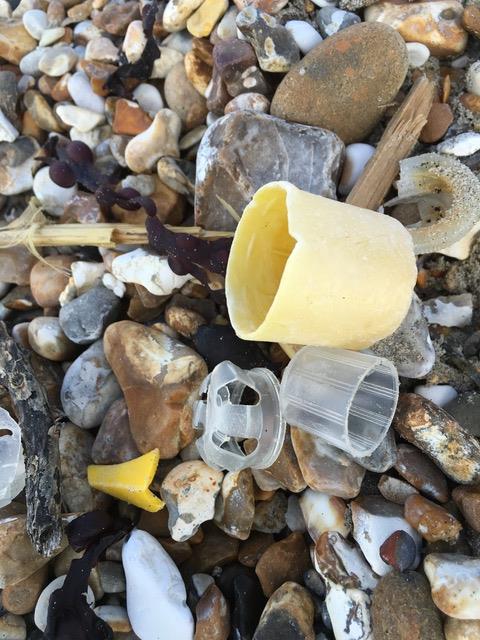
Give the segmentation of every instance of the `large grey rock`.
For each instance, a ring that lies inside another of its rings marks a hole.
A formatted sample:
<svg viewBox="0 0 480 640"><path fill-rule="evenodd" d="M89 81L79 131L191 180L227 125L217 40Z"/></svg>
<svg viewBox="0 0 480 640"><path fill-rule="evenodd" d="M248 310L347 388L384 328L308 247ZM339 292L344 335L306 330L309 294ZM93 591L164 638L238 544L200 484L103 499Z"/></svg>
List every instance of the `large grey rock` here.
<svg viewBox="0 0 480 640"><path fill-rule="evenodd" d="M238 215L242 215L244 209L256 191L268 182L285 179L301 189L336 200L336 185L344 156L344 145L336 135L324 129L288 122L265 114L241 111L226 115L209 127L202 140L197 155L197 164L195 210L196 223L208 229L221 230L234 230L237 224L228 207L233 208Z"/></svg>

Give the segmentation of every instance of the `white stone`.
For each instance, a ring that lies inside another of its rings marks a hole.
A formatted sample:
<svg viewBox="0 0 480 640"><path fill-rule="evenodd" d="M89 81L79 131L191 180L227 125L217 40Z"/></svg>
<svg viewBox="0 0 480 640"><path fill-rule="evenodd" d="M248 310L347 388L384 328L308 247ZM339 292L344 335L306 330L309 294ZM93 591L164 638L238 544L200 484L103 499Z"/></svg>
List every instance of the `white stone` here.
<svg viewBox="0 0 480 640"><path fill-rule="evenodd" d="M34 77L25 73L18 81L17 88L19 93L24 94L27 90L35 87L36 81Z"/></svg>
<svg viewBox="0 0 480 640"><path fill-rule="evenodd" d="M184 150L188 149L199 143L207 129L206 125L200 125L189 131L180 139L179 144L179 149ZM243 95L249 95L247 94L240 94Z"/></svg>
<svg viewBox="0 0 480 640"><path fill-rule="evenodd" d="M458 554L434 553L426 556L423 567L430 584L434 603L441 611L452 618L468 620L475 620L480 619L480 559Z"/></svg>
<svg viewBox="0 0 480 640"><path fill-rule="evenodd" d="M370 597L363 591L359 589L346 588L328 581L327 590L327 595L325 601L333 629L335 640L372 640L370 608L371 602Z"/></svg>
<svg viewBox="0 0 480 640"><path fill-rule="evenodd" d="M137 190L143 196L149 196L154 193L156 185L156 179L154 175L146 174L138 174L136 175L129 175L121 181L122 188L132 188Z"/></svg>
<svg viewBox="0 0 480 640"><path fill-rule="evenodd" d="M40 71L51 77L59 77L70 71L76 63L78 58L72 47L61 45L47 48L39 60L38 67Z"/></svg>
<svg viewBox="0 0 480 640"><path fill-rule="evenodd" d="M19 135L19 133L4 114L0 108L0 141L13 142Z"/></svg>
<svg viewBox="0 0 480 640"><path fill-rule="evenodd" d="M284 24L293 37L297 45L303 54L307 53L316 46L323 40L319 32L310 24L304 21L298 20L291 20Z"/></svg>
<svg viewBox="0 0 480 640"><path fill-rule="evenodd" d="M373 570L378 576L383 576L392 571L392 567L385 563L379 555L379 548L388 537L396 531L402 530L409 534L415 542L417 547L417 556L414 567L418 566L420 559L420 553L422 541L421 537L410 525L403 516L403 508L376 496L368 496L351 502L353 529L353 536Z"/></svg>
<svg viewBox="0 0 480 640"><path fill-rule="evenodd" d="M102 282L105 287L113 291L118 298L123 298L126 292L126 288L125 284L116 278L110 273L105 273L102 278Z"/></svg>
<svg viewBox="0 0 480 640"><path fill-rule="evenodd" d="M70 95L73 101L78 107L82 107L103 115L105 108L105 99L94 92L91 86L88 76L82 71L76 71L68 80L67 87Z"/></svg>
<svg viewBox="0 0 480 640"><path fill-rule="evenodd" d="M169 519L168 524L171 536L176 541L186 541L195 534L202 523L213 519L215 512L215 504L216 498L220 491L223 479L223 473L210 467L201 460L183 462L175 466L166 476L161 487L161 495L169 511Z"/></svg>
<svg viewBox="0 0 480 640"><path fill-rule="evenodd" d="M153 79L164 79L172 68L179 62L183 61L184 55L173 48L160 46L159 48L160 52L160 57L155 60L153 66L151 77Z"/></svg>
<svg viewBox="0 0 480 640"><path fill-rule="evenodd" d="M42 167L36 174L33 181L33 191L35 195L41 203L44 209L50 214L59 218L63 213L65 204L71 197L77 193L77 185L67 188L60 187L51 180L49 176L49 167Z"/></svg>
<svg viewBox="0 0 480 640"><path fill-rule="evenodd" d="M457 135L444 141L437 145L437 151L441 153L462 157L469 156L480 150L480 133L471 131Z"/></svg>
<svg viewBox="0 0 480 640"><path fill-rule="evenodd" d="M117 62L119 52L117 47L115 45L109 38L101 36L101 37L94 38L88 41L85 52L85 59L89 61L98 61L112 63Z"/></svg>
<svg viewBox="0 0 480 640"><path fill-rule="evenodd" d="M210 126L215 122L222 117L221 115L213 113L214 112L210 112L207 114L206 121L207 126Z"/></svg>
<svg viewBox="0 0 480 640"><path fill-rule="evenodd" d="M469 63L470 59L468 55L466 54L465 54L455 59L450 62L450 66L453 68L462 69L467 67Z"/></svg>
<svg viewBox="0 0 480 640"><path fill-rule="evenodd" d="M461 295L444 296L424 301L423 305L425 317L430 324L437 324L448 327L460 327L467 326L471 323L473 311L473 301L471 293L459 294Z"/></svg>
<svg viewBox="0 0 480 640"><path fill-rule="evenodd" d="M169 0L166 5L163 15L163 26L167 31L172 32L180 31L186 27L187 20L193 13L202 4L204 0Z"/></svg>
<svg viewBox="0 0 480 640"><path fill-rule="evenodd" d="M191 280L191 275L179 276L172 271L168 264L168 259L164 256L160 256L142 248L140 248L115 258L112 263L112 273L119 280L126 283L133 283L142 285L151 293L155 295L169 295L176 289L180 289L187 281Z"/></svg>
<svg viewBox="0 0 480 640"><path fill-rule="evenodd" d="M477 222L468 233L455 243L443 249L438 250L438 253L461 260L465 260L469 256L476 236L480 231L480 222Z"/></svg>
<svg viewBox="0 0 480 640"><path fill-rule="evenodd" d="M124 637L124 633L128 634L127 629L131 628L126 608L118 605L102 605L94 608L95 614L110 625L114 631L120 632L120 637ZM126 635L126 640L130 636ZM117 633L113 636L116 637ZM122 634L120 631L121 628Z"/></svg>
<svg viewBox="0 0 480 640"><path fill-rule="evenodd" d="M142 83L136 87L132 94L134 99L143 110L152 118L164 107L163 99L158 89L152 85L147 83Z"/></svg>
<svg viewBox="0 0 480 640"><path fill-rule="evenodd" d="M194 626L192 615L186 603L186 592L182 577L174 562L156 539L145 531L135 529L124 544L122 552L122 557L127 583L127 611L134 632L142 640L193 640Z"/></svg>
<svg viewBox="0 0 480 640"><path fill-rule="evenodd" d="M143 25L141 20L136 20L129 23L122 46L122 49L129 63L136 63L141 57L147 43L147 39L144 32Z"/></svg>
<svg viewBox="0 0 480 640"><path fill-rule="evenodd" d="M54 27L46 30L43 33L38 46L49 46L63 37L65 33L65 27Z"/></svg>
<svg viewBox="0 0 480 640"><path fill-rule="evenodd" d="M466 82L467 90L471 93L475 95L480 96L480 60L476 60L469 68L466 75Z"/></svg>
<svg viewBox="0 0 480 640"><path fill-rule="evenodd" d="M161 156L168 156L179 157L178 142L182 126L180 118L175 112L169 109L161 109L156 115L152 123L146 130L139 134L129 141L125 149L125 160L128 167L136 173L143 173L152 169Z"/></svg>
<svg viewBox="0 0 480 640"><path fill-rule="evenodd" d="M236 18L238 14L238 10L235 6L231 6L224 15L220 21L217 27L216 34L219 38L223 40L227 40L232 39L236 37L237 28L236 23Z"/></svg>
<svg viewBox="0 0 480 640"><path fill-rule="evenodd" d="M39 0L20 0L17 6L12 13L12 17L16 19L22 18L25 12L34 9L40 9L40 4Z"/></svg>
<svg viewBox="0 0 480 640"><path fill-rule="evenodd" d="M345 158L341 177L338 188L340 195L344 196L348 195L363 172L366 165L375 152L375 148L371 145L362 143L354 143L347 146L345 150Z"/></svg>
<svg viewBox="0 0 480 640"><path fill-rule="evenodd" d="M10 19L12 15L12 9L10 3L6 0L0 0L0 18L3 19Z"/></svg>
<svg viewBox="0 0 480 640"><path fill-rule="evenodd" d="M319 492L313 490L308 488L304 491L299 500L301 509L306 525L308 531L315 543L324 531L336 531L345 537L349 535L350 530L345 520L346 510L346 505L342 499Z"/></svg>
<svg viewBox="0 0 480 640"><path fill-rule="evenodd" d="M25 12L22 17L23 26L26 30L34 39L39 40L42 36L43 31L48 28L48 18L46 12L38 9L33 9Z"/></svg>
<svg viewBox="0 0 480 640"><path fill-rule="evenodd" d="M176 50L184 55L192 49L193 36L186 30L182 30L182 31L169 34L162 42L162 46L164 46Z"/></svg>
<svg viewBox="0 0 480 640"><path fill-rule="evenodd" d="M71 264L72 277L79 296L80 295L99 283L105 271L105 267L103 263L80 261L76 261Z"/></svg>
<svg viewBox="0 0 480 640"><path fill-rule="evenodd" d="M69 131L70 139L75 141L78 140L83 142L88 145L91 149L95 149L95 147L112 136L112 128L108 125L103 125L87 132L82 132L73 126Z"/></svg>
<svg viewBox="0 0 480 640"><path fill-rule="evenodd" d="M86 43L91 40L95 38L101 37L102 31L95 26L91 20L85 20L77 24L76 24L73 30L74 41L80 43Z"/></svg>
<svg viewBox="0 0 480 640"><path fill-rule="evenodd" d="M69 104L58 104L55 109L55 113L63 123L69 126L75 126L76 129L82 132L87 132L97 127L105 121L104 115L90 109Z"/></svg>
<svg viewBox="0 0 480 640"><path fill-rule="evenodd" d="M409 42L406 43L409 65L412 68L417 68L423 66L428 60L430 56L430 52L427 46L421 43L417 42Z"/></svg>
<svg viewBox="0 0 480 640"><path fill-rule="evenodd" d="M34 621L36 625L41 631L45 631L47 624L48 607L51 594L62 587L66 579L66 575L63 575L56 578L45 587L40 595L35 608L34 615ZM87 602L89 606L93 608L95 601L94 595L92 589L88 586L87 597Z"/></svg>
<svg viewBox="0 0 480 640"><path fill-rule="evenodd" d="M34 78L42 76L42 72L39 68L39 64L40 60L44 54L48 49L44 47L37 47L37 48L25 55L20 61L19 67L21 72L26 75L32 76Z"/></svg>
<svg viewBox="0 0 480 640"><path fill-rule="evenodd" d="M18 424L5 409L0 408L0 429L4 432L0 437L0 509L7 505L24 489L25 483L25 474L24 455L22 445L22 437L21 430Z"/></svg>
<svg viewBox="0 0 480 640"><path fill-rule="evenodd" d="M443 407L458 397L458 393L451 385L419 385L414 388L414 392L435 403L438 406Z"/></svg>

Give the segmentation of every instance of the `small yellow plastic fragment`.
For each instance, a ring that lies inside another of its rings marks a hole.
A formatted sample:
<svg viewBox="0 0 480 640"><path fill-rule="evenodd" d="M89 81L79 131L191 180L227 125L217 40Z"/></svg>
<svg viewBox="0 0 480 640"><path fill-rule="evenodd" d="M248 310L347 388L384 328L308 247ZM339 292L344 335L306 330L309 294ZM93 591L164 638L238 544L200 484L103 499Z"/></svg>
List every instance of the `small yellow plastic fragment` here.
<svg viewBox="0 0 480 640"><path fill-rule="evenodd" d="M88 481L91 487L150 512L156 512L164 507L165 503L151 492L149 487L152 482L159 463L160 454L158 449L154 449L148 453L124 463L112 465L88 465Z"/></svg>

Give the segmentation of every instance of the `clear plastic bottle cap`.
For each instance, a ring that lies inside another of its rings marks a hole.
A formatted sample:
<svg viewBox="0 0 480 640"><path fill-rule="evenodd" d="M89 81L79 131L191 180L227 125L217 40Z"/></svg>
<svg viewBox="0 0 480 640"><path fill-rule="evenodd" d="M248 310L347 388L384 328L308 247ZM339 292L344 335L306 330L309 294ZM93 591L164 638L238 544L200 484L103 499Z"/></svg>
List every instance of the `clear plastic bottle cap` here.
<svg viewBox="0 0 480 640"><path fill-rule="evenodd" d="M386 435L393 418L397 403L399 390L398 374L394 366L389 360L369 354L338 349L307 346L298 351L285 369L280 388L280 404L283 417L289 425L293 425L322 438L329 443L357 457L368 456L377 448Z"/></svg>
<svg viewBox="0 0 480 640"><path fill-rule="evenodd" d="M0 408L0 431L8 431L9 433L0 436L0 508L9 504L23 489L25 485L25 472L23 450L21 440L21 431L19 426L5 409Z"/></svg>
<svg viewBox="0 0 480 640"><path fill-rule="evenodd" d="M193 423L195 428L203 430L203 434L197 441L198 450L206 463L215 468L236 471L246 468L266 468L272 465L278 456L284 441L286 424L280 412L279 393L279 383L273 372L263 368L255 368L249 371L243 370L229 361L222 361L204 381L199 391L200 397L194 408ZM242 447L242 440L254 438L258 443L253 453L246 454Z"/></svg>

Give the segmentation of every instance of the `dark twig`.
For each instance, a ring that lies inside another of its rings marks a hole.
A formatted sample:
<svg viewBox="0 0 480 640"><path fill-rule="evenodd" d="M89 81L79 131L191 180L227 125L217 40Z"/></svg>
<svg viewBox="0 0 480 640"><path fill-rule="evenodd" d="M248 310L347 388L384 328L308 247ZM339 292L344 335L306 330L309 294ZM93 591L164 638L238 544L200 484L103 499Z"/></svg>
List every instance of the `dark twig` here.
<svg viewBox="0 0 480 640"><path fill-rule="evenodd" d="M58 426L51 413L44 390L34 374L26 352L9 336L4 322L0 322L0 383L7 388L21 429L25 456L26 478L27 532L36 550L48 558L59 547L62 536L60 483L58 441Z"/></svg>

